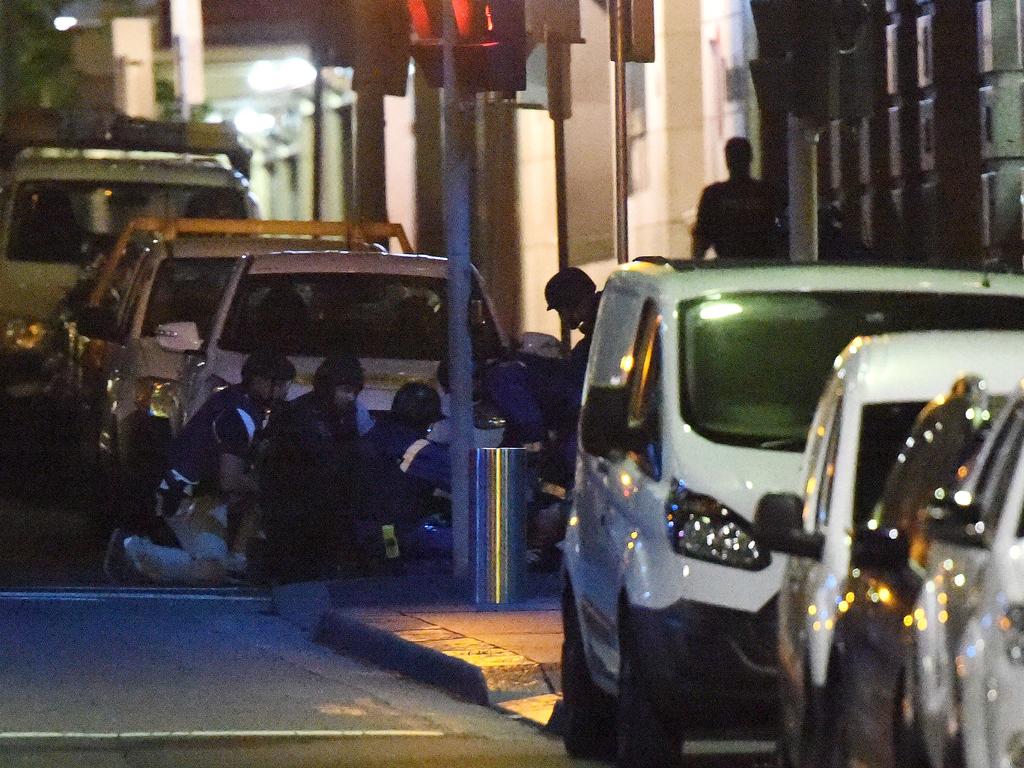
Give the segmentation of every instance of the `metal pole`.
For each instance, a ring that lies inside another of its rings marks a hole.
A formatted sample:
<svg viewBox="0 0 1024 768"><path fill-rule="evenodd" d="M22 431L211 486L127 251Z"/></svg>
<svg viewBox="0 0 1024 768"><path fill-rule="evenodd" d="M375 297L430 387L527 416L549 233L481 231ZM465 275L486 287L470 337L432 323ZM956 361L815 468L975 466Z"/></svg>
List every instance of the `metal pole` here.
<svg viewBox="0 0 1024 768"><path fill-rule="evenodd" d="M454 428L450 445L452 473L453 562L455 577L464 579L474 575L476 541L474 521L470 513L470 453L473 446L472 379L472 352L468 330L472 266L470 256L471 230L471 194L474 146L473 115L475 108L475 97L457 84L454 55L458 34L452 4L442 3L444 10L444 37L443 44L444 86L443 122L444 160L443 174L445 239L447 247L448 317L448 346L452 419Z"/></svg>
<svg viewBox="0 0 1024 768"><path fill-rule="evenodd" d="M817 149L818 135L816 129L793 115L788 115L789 240L790 259L794 262L813 262L818 260L818 158Z"/></svg>
<svg viewBox="0 0 1024 768"><path fill-rule="evenodd" d="M10 64L10 59L13 54L12 40L13 36L14 14L9 3L0 2L0 119L2 119L11 104L10 92L14 89L13 73Z"/></svg>
<svg viewBox="0 0 1024 768"><path fill-rule="evenodd" d="M313 104L312 125L313 129L312 144L312 220L317 221L322 219L323 152L324 148L323 125L324 80L322 67L317 65L313 91Z"/></svg>
<svg viewBox="0 0 1024 768"><path fill-rule="evenodd" d="M553 123L558 261L559 272L569 266L569 251L565 127L568 99L565 80L568 46L550 34L547 41L548 55L549 101L549 114ZM566 322L561 320L561 334L563 346L567 352L571 345L571 334Z"/></svg>
<svg viewBox="0 0 1024 768"><path fill-rule="evenodd" d="M615 254L618 264L628 263L629 259L628 198L629 188L629 159L627 139L626 68L625 56L626 46L626 0L611 0L613 57L614 62L615 158L616 244Z"/></svg>
<svg viewBox="0 0 1024 768"><path fill-rule="evenodd" d="M384 95L375 83L360 90L356 99L355 152L356 211L359 218L374 221L387 221L385 122L384 117Z"/></svg>
<svg viewBox="0 0 1024 768"><path fill-rule="evenodd" d="M474 596L476 602L497 605L513 602L521 597L525 581L526 553L526 503L525 448L498 448L494 449L476 449L475 457L474 508L479 541Z"/></svg>

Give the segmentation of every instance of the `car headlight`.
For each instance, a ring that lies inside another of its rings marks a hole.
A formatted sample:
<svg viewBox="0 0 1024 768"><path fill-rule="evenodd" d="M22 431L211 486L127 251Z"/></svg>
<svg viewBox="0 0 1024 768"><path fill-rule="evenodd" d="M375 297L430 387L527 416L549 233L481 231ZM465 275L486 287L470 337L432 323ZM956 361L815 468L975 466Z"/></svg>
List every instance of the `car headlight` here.
<svg viewBox="0 0 1024 768"><path fill-rule="evenodd" d="M752 525L741 516L712 497L689 491L683 483L678 482L667 500L665 512L667 531L673 547L677 553L716 564L749 570L762 570L771 563L770 553L760 549L754 537Z"/></svg>
<svg viewBox="0 0 1024 768"><path fill-rule="evenodd" d="M135 404L138 409L155 417L171 419L175 418L180 410L179 398L180 390L178 382L154 377L142 377L136 382L135 395Z"/></svg>
<svg viewBox="0 0 1024 768"><path fill-rule="evenodd" d="M1007 607L1006 611L999 621L999 625L1004 635L1004 646L1008 659L1013 663L1024 666L1024 604L1015 604Z"/></svg>
<svg viewBox="0 0 1024 768"><path fill-rule="evenodd" d="M5 323L3 334L3 347L9 351L29 351L41 348L50 338L52 334L52 330L49 325L41 321L22 318L12 318Z"/></svg>

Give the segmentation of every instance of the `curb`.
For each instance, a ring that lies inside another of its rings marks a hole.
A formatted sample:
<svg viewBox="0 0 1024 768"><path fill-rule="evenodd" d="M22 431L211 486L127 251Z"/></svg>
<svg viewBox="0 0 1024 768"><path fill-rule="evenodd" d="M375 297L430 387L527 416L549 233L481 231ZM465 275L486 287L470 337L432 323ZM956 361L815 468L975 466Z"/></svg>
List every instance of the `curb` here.
<svg viewBox="0 0 1024 768"><path fill-rule="evenodd" d="M378 666L393 670L420 682L440 688L464 700L484 706L491 704L486 680L480 669L466 662L420 644L408 641L387 630L379 628L337 610L329 610L321 619L312 639L335 651L368 661Z"/></svg>

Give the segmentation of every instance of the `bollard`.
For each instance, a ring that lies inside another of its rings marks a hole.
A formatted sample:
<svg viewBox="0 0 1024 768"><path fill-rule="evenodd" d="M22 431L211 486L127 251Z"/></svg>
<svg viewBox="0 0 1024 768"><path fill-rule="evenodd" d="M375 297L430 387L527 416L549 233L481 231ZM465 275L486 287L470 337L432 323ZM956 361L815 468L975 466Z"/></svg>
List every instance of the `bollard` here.
<svg viewBox="0 0 1024 768"><path fill-rule="evenodd" d="M526 567L526 541L528 489L526 471L525 450L521 448L483 448L475 450L474 473L474 503L476 539L474 596L478 604L502 605L513 602L521 597L524 586Z"/></svg>

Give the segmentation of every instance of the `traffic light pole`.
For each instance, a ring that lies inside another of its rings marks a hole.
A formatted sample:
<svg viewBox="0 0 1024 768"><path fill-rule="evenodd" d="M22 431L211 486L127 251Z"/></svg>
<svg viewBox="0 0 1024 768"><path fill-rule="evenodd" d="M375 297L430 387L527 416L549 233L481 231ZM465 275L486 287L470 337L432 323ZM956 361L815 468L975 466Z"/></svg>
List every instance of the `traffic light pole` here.
<svg viewBox="0 0 1024 768"><path fill-rule="evenodd" d="M553 126L558 260L559 272L569 266L569 252L565 121L570 115L570 101L568 77L569 45L550 33L547 38L547 61L549 104L548 110ZM561 336L563 347L567 354L571 346L571 333L564 318L561 322Z"/></svg>
<svg viewBox="0 0 1024 768"><path fill-rule="evenodd" d="M452 471L451 480L454 575L461 580L472 578L477 581L479 554L476 539L476 521L471 513L470 496L470 458L473 447L472 350L468 331L472 268L470 255L472 174L475 143L474 121L475 97L459 85L456 78L454 50L458 34L452 3L442 3L444 11L443 44L443 145L444 225L447 250L448 318L448 353L451 418L454 426L450 446Z"/></svg>
<svg viewBox="0 0 1024 768"><path fill-rule="evenodd" d="M628 194L629 190L629 158L627 136L626 70L626 0L612 0L610 4L612 28L612 47L614 67L615 151L615 177L616 245L615 252L617 263L622 264L629 262Z"/></svg>
<svg viewBox="0 0 1024 768"><path fill-rule="evenodd" d="M788 133L789 243L790 260L794 262L814 262L818 260L818 131L812 124L791 114L788 118Z"/></svg>

